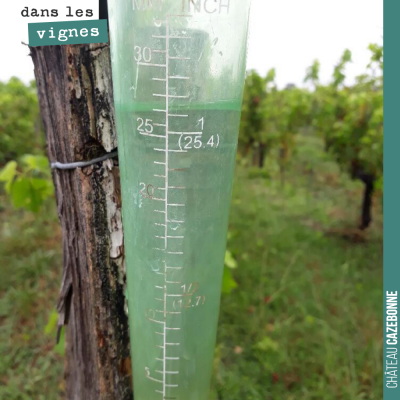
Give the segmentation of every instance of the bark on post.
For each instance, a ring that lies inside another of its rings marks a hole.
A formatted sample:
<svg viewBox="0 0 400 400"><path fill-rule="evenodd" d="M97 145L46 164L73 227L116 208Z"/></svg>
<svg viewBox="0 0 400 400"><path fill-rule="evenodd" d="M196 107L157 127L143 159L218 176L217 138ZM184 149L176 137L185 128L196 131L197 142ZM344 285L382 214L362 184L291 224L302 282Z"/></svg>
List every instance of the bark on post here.
<svg viewBox="0 0 400 400"><path fill-rule="evenodd" d="M64 267L60 298L58 306L61 322L66 324L66 360L65 364L66 396L67 400L127 400L132 398L129 347L128 323L125 308L124 290L125 286L123 236L121 218L121 205L118 160L105 161L87 168L66 171L54 170L53 175L59 215L63 232ZM46 134L48 156L51 162L58 161L64 163L90 160L112 151L118 146L115 131L109 46L104 45L68 45L31 48L42 116Z"/></svg>

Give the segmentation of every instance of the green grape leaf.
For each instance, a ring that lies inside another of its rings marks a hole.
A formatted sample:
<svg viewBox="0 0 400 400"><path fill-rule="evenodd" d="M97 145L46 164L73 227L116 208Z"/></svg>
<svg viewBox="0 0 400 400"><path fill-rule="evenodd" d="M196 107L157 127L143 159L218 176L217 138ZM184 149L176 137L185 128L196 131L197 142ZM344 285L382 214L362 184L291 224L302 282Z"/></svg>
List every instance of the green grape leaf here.
<svg viewBox="0 0 400 400"><path fill-rule="evenodd" d="M24 177L19 177L14 183L11 188L11 192L10 192L12 203L15 208L25 207L28 202L29 204L30 195L30 191L31 191L29 179Z"/></svg>
<svg viewBox="0 0 400 400"><path fill-rule="evenodd" d="M9 161L0 172L0 181L5 182L5 188L7 193L10 193L11 188L15 175L16 175L17 165L16 161Z"/></svg>
<svg viewBox="0 0 400 400"><path fill-rule="evenodd" d="M234 289L238 287L238 283L234 280L231 269L225 268L224 269L223 279L222 286L222 293L225 294L230 294Z"/></svg>
<svg viewBox="0 0 400 400"><path fill-rule="evenodd" d="M58 314L54 309L49 316L48 322L44 330L44 333L47 335L54 335L57 329L58 315Z"/></svg>
<svg viewBox="0 0 400 400"><path fill-rule="evenodd" d="M54 192L54 188L52 182L49 180L36 178L32 178L31 181L32 187L39 195L42 200L44 200L48 197L52 195Z"/></svg>
<svg viewBox="0 0 400 400"><path fill-rule="evenodd" d="M39 191L35 190L32 184L32 179L25 177L19 177L12 185L10 194L13 205L15 208L19 208L23 207L29 211L38 212L43 202L43 199Z"/></svg>
<svg viewBox="0 0 400 400"><path fill-rule="evenodd" d="M22 157L22 161L28 168L28 170L35 170L39 172L45 173L49 173L49 163L47 157L38 155L26 155Z"/></svg>
<svg viewBox="0 0 400 400"><path fill-rule="evenodd" d="M227 250L225 254L225 260L224 262L225 266L231 269L233 269L237 268L237 262L234 258L229 250Z"/></svg>

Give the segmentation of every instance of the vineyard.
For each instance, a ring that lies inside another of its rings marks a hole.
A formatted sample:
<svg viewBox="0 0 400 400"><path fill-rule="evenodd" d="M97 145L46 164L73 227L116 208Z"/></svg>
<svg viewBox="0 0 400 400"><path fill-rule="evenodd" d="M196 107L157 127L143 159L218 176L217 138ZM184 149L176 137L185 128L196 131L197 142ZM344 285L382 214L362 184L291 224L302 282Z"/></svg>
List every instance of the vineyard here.
<svg viewBox="0 0 400 400"><path fill-rule="evenodd" d="M283 88L277 87L275 69L262 76L255 71L249 71L246 78L228 242L211 400L356 400L377 400L382 398L381 337L382 253L383 137L383 47L370 44L371 60L363 73L350 86L346 80L346 68L352 61L351 51L346 50L338 60L329 83L320 82L320 65L317 60L306 70L303 88L290 84ZM4 278L0 286L0 353L0 397L8 400L37 399L55 400L63 397L64 385L62 377L64 346L63 340L55 347L57 316L55 311L62 271L61 230L58 222L50 171L45 152L44 136L34 84L26 85L16 78L0 85L0 262Z"/></svg>
<svg viewBox="0 0 400 400"><path fill-rule="evenodd" d="M340 167L354 179L360 179L365 185L365 191L360 222L360 229L366 229L371 221L371 203L374 190L382 191L383 159L383 48L377 45L370 45L371 59L366 74L358 77L354 86L345 86L346 65L351 62L351 52L346 50L334 68L331 82L327 85L320 84L319 79L320 62L316 61L307 69L304 81L310 85L311 89L296 88L293 84L279 91L275 83L275 70L270 70L264 78L256 72L252 71L247 75L244 97L239 145L239 154L243 160L263 168L266 159L277 149L282 182L284 184L286 167L296 149L296 137L301 131L308 130L324 140L326 150L334 156Z"/></svg>
<svg viewBox="0 0 400 400"><path fill-rule="evenodd" d="M282 185L285 181L285 171L296 148L296 136L303 131L308 131L324 140L326 150L334 156L339 166L353 178L361 180L365 186L359 229L367 229L372 219L371 210L374 191L383 192L383 47L371 43L369 47L371 54L371 61L367 67L366 73L358 77L352 86L345 85L346 74L346 65L351 62L351 52L346 50L335 66L330 84L322 85L319 81L320 64L317 60L307 69L304 81L310 88L300 88L290 84L283 89L278 89L275 81L276 71L272 68L264 78L255 71L250 71L246 79L243 102L238 154L239 162L264 168L265 160L277 153ZM40 127L38 107L34 86L26 86L15 77L6 84L0 82L0 133L0 165L9 162L3 168L0 179L5 185L6 191L17 200L14 204L36 211L46 195L51 195L51 191L42 179L35 178L27 179L26 174L46 175L46 162L40 155L44 142ZM29 198L25 203L20 199L25 194ZM20 172L17 167L18 158L22 167ZM26 153L40 154L36 158ZM314 172L310 165L310 175Z"/></svg>

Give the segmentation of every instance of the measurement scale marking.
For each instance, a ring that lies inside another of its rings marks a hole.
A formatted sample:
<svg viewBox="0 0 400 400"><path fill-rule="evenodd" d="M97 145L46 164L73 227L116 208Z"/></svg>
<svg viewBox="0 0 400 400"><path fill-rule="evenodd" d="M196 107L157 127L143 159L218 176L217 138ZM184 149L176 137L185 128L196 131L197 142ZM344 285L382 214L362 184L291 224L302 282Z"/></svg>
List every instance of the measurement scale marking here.
<svg viewBox="0 0 400 400"><path fill-rule="evenodd" d="M184 99L188 99L189 97L189 95L170 95L167 97L171 98Z"/></svg>
<svg viewBox="0 0 400 400"><path fill-rule="evenodd" d="M167 137L163 135L150 134L150 133L141 132L140 135L144 136L153 137L166 139Z"/></svg>
<svg viewBox="0 0 400 400"><path fill-rule="evenodd" d="M166 396L166 387L167 389L166 380L167 361L166 346L166 338L167 316L167 279L166 260L165 262L165 274L164 278L165 282L164 289L164 325L163 346L164 344L163 353L162 393L164 400ZM165 136L168 136L169 126L169 96L168 98L169 90L169 80L167 79L169 75L169 65L168 61L169 53L169 17L167 14L166 23L166 60L165 91L166 95L165 99L166 117ZM168 171L169 167L169 141L166 139L165 146L165 220L164 234L165 238L165 251L167 251L168 243L167 239L168 231L168 197L169 175Z"/></svg>
<svg viewBox="0 0 400 400"><path fill-rule="evenodd" d="M156 382L162 383L163 381L157 379L150 376L147 376L147 378Z"/></svg>
<svg viewBox="0 0 400 400"><path fill-rule="evenodd" d="M167 237L163 236L155 236L156 238L165 239L165 238L170 239L184 239L184 236L165 236ZM163 226L165 226L164 224Z"/></svg>
<svg viewBox="0 0 400 400"><path fill-rule="evenodd" d="M164 314L180 315L182 313L180 312L176 312L161 310L155 310L156 312Z"/></svg>
<svg viewBox="0 0 400 400"><path fill-rule="evenodd" d="M187 36L171 35L170 37L167 33L167 35L152 35L152 38L159 39L167 39L168 42L169 40L170 39L191 39L191 37Z"/></svg>
<svg viewBox="0 0 400 400"><path fill-rule="evenodd" d="M189 95L170 95L154 93L153 95L154 97L173 98L188 99L189 97Z"/></svg>
<svg viewBox="0 0 400 400"><path fill-rule="evenodd" d="M154 319L149 318L149 321L156 323L163 324L165 323L163 321L159 321Z"/></svg>
<svg viewBox="0 0 400 400"><path fill-rule="evenodd" d="M179 135L202 135L203 132L181 132L169 131L168 134Z"/></svg>
<svg viewBox="0 0 400 400"><path fill-rule="evenodd" d="M166 374L179 374L179 371L165 371ZM163 371L156 370L155 372L159 373L163 373Z"/></svg>
<svg viewBox="0 0 400 400"><path fill-rule="evenodd" d="M178 398L174 397L171 397L163 396L163 400L175 400ZM155 390L155 392L163 394L162 393L164 392L157 390Z"/></svg>
<svg viewBox="0 0 400 400"><path fill-rule="evenodd" d="M143 62L139 62L136 64L144 66L159 67L165 68L168 66L165 64L159 64Z"/></svg>
<svg viewBox="0 0 400 400"><path fill-rule="evenodd" d="M182 80L190 80L190 77L178 76L170 76L167 78L171 79Z"/></svg>
<svg viewBox="0 0 400 400"><path fill-rule="evenodd" d="M176 114L168 114L169 117L177 117L184 118L188 117L188 115Z"/></svg>
<svg viewBox="0 0 400 400"><path fill-rule="evenodd" d="M156 232L154 238L164 241L164 246L161 245L153 250L164 252L164 268L155 272L157 276L164 276L163 281L154 287L161 291L155 298L159 305L156 309L152 309L153 313L162 315L161 321L155 318L146 318L150 321L161 325L161 329L157 328L154 334L162 336L162 343L155 346L162 350L156 360L162 363L162 367L154 371L162 376L159 380L147 374L149 379L160 384L162 387L154 391L162 395L161 400L174 400L179 398L170 395L170 388L179 388L178 384L167 380L167 375L179 375L178 368L167 367L167 361L179 361L181 357L174 357L166 352L168 348L178 348L181 344L177 338L171 338L167 342L167 331L180 331L181 327L169 326L169 316L181 315L184 311L177 311L169 310L168 298L182 298L193 294L180 293L176 285L183 285L177 276L175 281L168 280L168 272L171 279L171 271L182 271L184 266L168 266L168 256L183 256L184 252L169 248L169 240L184 240L184 235L174 235L169 229L169 224L184 224L183 220L169 218L170 207L186 207L182 202L170 202L169 190L186 190L185 186L170 184L170 172L185 172L189 168L170 168L170 154L188 153L188 151L181 148L180 142L178 149L171 148L168 137L172 135L202 135L202 132L180 132L170 131L170 118L188 118L189 114L182 114L178 112L170 112L170 99L189 99L191 96L183 93L171 94L169 84L170 80L180 80L189 81L190 77L185 74L179 75L170 74L170 60L181 61L190 60L192 58L170 54L170 40L180 39L184 40L193 39L183 33L175 32L171 35L170 22L171 15L167 15L165 21L158 21L158 27L165 23L165 35L159 34L151 35L152 39L165 39L165 49L153 49L153 53L165 54L165 65L163 59L159 62L138 62L138 65L165 69L165 78L154 77L150 80L165 83L165 92L161 88L151 95L156 98L160 98L160 102L165 100L165 108L154 108L152 112L165 113L165 124L160 122L153 123L153 127L160 127L165 129L165 136L148 132L142 132L143 136L165 139L161 146L153 147L154 151L165 154L164 161L153 161L154 165L159 165L163 167L165 172L161 174L154 174L155 178L163 179L163 183L153 186L153 190L159 190L157 198L153 194L148 198L165 204L158 209L154 209L155 213L164 214L163 221L155 222ZM176 17L190 18L190 15L176 15ZM169 285L173 285L171 291L173 293L168 293Z"/></svg>
<svg viewBox="0 0 400 400"><path fill-rule="evenodd" d="M172 152L179 153L187 153L187 150L180 150L166 149L154 148L155 151L159 152L174 153Z"/></svg>
<svg viewBox="0 0 400 400"><path fill-rule="evenodd" d="M191 60L191 58L189 57L183 57L175 56L177 57L172 56L168 56L168 59L173 60Z"/></svg>

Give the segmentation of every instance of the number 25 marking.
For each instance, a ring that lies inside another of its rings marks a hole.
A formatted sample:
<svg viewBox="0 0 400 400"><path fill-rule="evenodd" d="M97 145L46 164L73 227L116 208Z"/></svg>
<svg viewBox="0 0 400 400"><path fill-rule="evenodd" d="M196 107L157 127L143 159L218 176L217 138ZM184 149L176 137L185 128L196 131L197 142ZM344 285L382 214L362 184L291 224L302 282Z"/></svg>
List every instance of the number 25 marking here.
<svg viewBox="0 0 400 400"><path fill-rule="evenodd" d="M143 120L142 118L137 118L137 121L139 124L137 128L138 131L141 132L152 133L153 131L153 127L152 122L154 122L150 119ZM144 129L143 127L144 125Z"/></svg>

